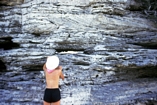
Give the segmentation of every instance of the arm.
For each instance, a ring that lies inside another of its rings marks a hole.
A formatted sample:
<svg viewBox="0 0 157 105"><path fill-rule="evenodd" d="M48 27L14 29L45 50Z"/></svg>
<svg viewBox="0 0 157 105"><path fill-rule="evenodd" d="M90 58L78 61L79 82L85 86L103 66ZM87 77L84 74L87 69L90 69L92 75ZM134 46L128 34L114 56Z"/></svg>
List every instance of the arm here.
<svg viewBox="0 0 157 105"><path fill-rule="evenodd" d="M63 81L64 79L64 75L62 71L62 67L60 65L60 77Z"/></svg>
<svg viewBox="0 0 157 105"><path fill-rule="evenodd" d="M60 77L63 81L64 80L64 76L61 70L61 74Z"/></svg>
<svg viewBox="0 0 157 105"><path fill-rule="evenodd" d="M44 64L43 69L45 72L46 68L46 64Z"/></svg>

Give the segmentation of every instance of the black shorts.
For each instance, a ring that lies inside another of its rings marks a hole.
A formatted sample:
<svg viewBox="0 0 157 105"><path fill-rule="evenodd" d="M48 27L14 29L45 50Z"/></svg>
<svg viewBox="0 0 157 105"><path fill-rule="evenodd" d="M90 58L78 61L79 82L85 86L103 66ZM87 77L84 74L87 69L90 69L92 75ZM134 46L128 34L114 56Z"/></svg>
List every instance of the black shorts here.
<svg viewBox="0 0 157 105"><path fill-rule="evenodd" d="M44 101L49 102L47 103L51 103L59 101L61 98L60 92L59 88L52 89L46 88L45 90L44 97Z"/></svg>

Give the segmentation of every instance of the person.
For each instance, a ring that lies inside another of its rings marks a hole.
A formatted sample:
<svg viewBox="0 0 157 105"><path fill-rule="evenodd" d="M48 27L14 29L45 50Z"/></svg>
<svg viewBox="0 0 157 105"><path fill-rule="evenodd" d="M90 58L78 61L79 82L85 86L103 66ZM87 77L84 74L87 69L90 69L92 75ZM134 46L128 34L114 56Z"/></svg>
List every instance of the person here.
<svg viewBox="0 0 157 105"><path fill-rule="evenodd" d="M62 66L59 66L59 58L56 56L49 56L48 58L47 56L47 60L46 62L43 66L43 69L45 73L46 84L46 88L44 94L44 105L60 105L61 93L60 95L59 84L59 79L62 78L60 79L64 80L64 76L62 70Z"/></svg>

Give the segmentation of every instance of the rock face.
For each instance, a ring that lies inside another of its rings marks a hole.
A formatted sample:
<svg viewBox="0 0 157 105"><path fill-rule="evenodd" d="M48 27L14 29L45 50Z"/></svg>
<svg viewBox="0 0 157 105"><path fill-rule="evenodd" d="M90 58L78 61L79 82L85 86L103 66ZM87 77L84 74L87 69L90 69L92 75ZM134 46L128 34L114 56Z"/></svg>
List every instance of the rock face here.
<svg viewBox="0 0 157 105"><path fill-rule="evenodd" d="M0 3L0 5L5 6L10 6L22 4L24 1L25 0L1 0Z"/></svg>
<svg viewBox="0 0 157 105"><path fill-rule="evenodd" d="M154 104L157 100L157 88L156 83L157 71L156 73L157 65L157 26L155 22L149 20L146 15L143 14L139 3L133 0L71 0L67 1L61 0L15 0L11 2L6 0L1 0L0 3L0 27L0 67L2 72L0 72L1 92L0 96L6 98L1 98L1 104L20 104L24 102L30 105L42 104L42 97L45 84L42 68L47 56L54 55L54 54L58 55L66 78L64 82L61 81L62 97L62 105L72 104L77 105L94 105L117 104L146 104L150 103ZM11 92L13 93L10 95L6 95ZM20 94L26 94L23 96Z"/></svg>

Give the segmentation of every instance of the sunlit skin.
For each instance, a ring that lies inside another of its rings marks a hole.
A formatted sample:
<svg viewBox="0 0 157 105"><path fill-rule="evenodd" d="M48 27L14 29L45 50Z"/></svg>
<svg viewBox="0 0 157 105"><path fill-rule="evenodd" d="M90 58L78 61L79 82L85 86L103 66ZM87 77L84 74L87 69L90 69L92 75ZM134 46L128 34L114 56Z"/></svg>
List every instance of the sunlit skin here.
<svg viewBox="0 0 157 105"><path fill-rule="evenodd" d="M43 69L45 73L46 83L46 88L59 88L59 79L62 78L60 79L64 80L64 76L62 70L62 66L58 66L53 72L49 73L46 71L46 64L44 64ZM53 103L49 103L44 101L44 105L60 105L60 101L58 101Z"/></svg>

